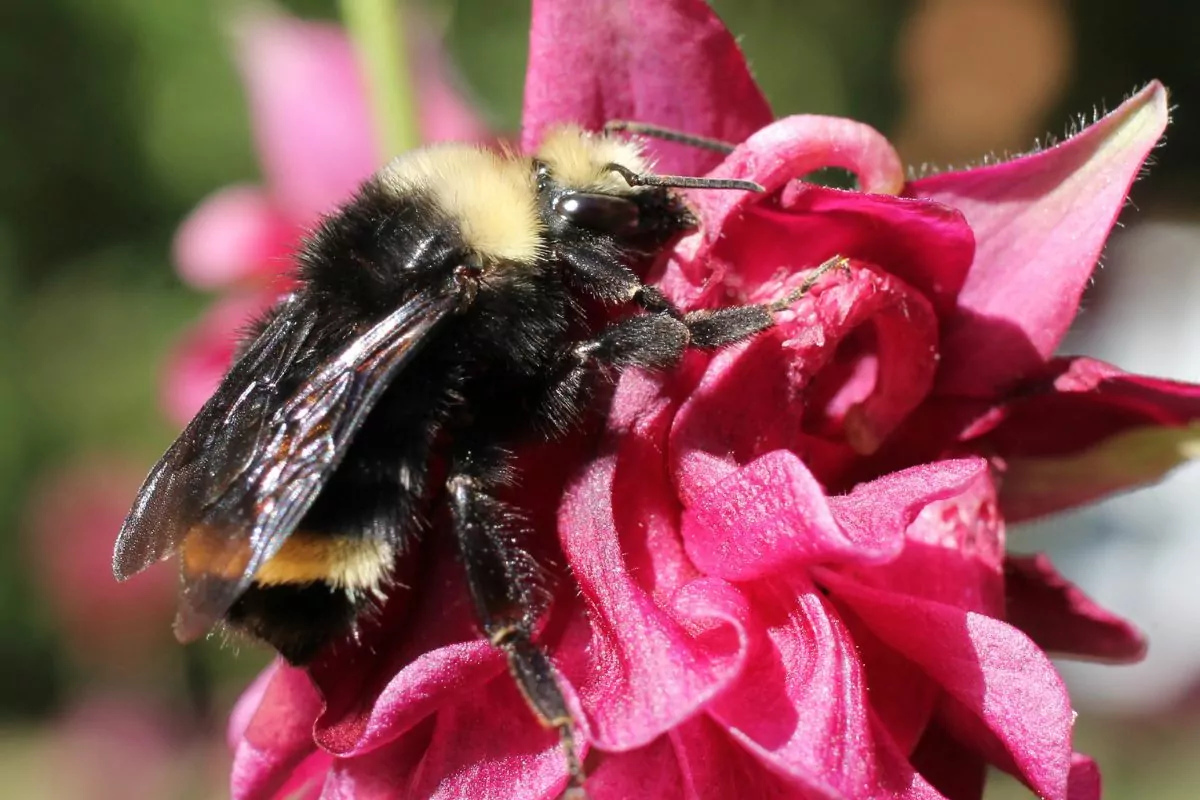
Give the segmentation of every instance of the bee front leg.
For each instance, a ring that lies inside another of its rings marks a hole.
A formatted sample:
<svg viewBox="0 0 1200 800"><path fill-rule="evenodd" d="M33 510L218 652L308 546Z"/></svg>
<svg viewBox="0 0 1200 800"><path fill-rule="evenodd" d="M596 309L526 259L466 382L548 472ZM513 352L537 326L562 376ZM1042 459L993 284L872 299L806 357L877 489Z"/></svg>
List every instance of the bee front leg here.
<svg viewBox="0 0 1200 800"><path fill-rule="evenodd" d="M532 639L533 629L546 603L538 580L539 570L531 555L520 546L520 515L516 510L492 496L489 490L500 481L495 476L503 474L505 465L493 459L486 468L480 468L477 459L468 454L457 460L447 484L451 517L470 592L480 624L491 643L505 653L511 673L523 695L543 725L558 729L568 769L568 797L583 798L584 774L575 737L575 726L547 653Z"/></svg>

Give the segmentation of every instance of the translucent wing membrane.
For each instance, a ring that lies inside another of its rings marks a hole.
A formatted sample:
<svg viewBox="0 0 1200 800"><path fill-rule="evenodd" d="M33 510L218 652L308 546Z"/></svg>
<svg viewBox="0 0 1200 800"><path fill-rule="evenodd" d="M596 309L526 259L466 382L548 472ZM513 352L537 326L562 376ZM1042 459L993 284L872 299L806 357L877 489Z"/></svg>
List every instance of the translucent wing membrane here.
<svg viewBox="0 0 1200 800"><path fill-rule="evenodd" d="M313 344L316 315L295 297L287 302L149 476L119 536L114 561L114 573L122 579L182 548L184 587L176 633L184 641L200 636L225 614L261 568L279 550L311 506L384 389L458 303L456 293L449 286L442 293L424 293L407 302L325 360L288 396L278 389L280 379Z"/></svg>
<svg viewBox="0 0 1200 800"><path fill-rule="evenodd" d="M218 388L152 470L143 485L117 539L113 564L115 576L121 581L176 552L189 529L200 521L205 507L243 473L251 460L273 411L279 405L279 378L303 351L313 333L314 319L304 313L302 300L294 296L283 301L271 322L229 371Z"/></svg>

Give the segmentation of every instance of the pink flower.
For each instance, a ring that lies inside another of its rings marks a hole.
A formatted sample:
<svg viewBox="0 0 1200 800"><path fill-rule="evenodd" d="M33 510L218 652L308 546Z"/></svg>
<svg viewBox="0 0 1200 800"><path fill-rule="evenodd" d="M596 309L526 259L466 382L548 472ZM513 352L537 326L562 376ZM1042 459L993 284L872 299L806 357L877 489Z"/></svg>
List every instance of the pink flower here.
<svg viewBox="0 0 1200 800"><path fill-rule="evenodd" d="M526 459L524 484L549 548L554 529L567 567L540 640L550 649L579 723L593 797L979 798L989 763L1015 775L1046 799L1099 797L1099 772L1090 760L1073 752L1071 702L1044 650L1127 661L1141 656L1141 635L1059 577L1046 559L1005 557L1005 519L1048 512L1151 479L1169 465L1131 469L1110 450L1149 430L1168 433L1198 416L1197 388L1129 376L1096 362L1052 358L1134 176L1166 125L1166 92L1155 83L1064 144L1001 165L906 182L897 155L878 133L850 120L805 116L774 121L732 38L702 0L538 1L534 7L523 138L528 148L554 123L634 119L743 143L728 159L667 144L656 150L662 171L754 179L767 194L699 193L692 198L703 228L680 244L654 280L685 309L782 298L816 265L837 253L851 260L783 314L776 329L712 357L695 353L672 375L624 374L601 442L579 438ZM556 797L568 779L555 734L539 727L506 673L502 656L479 637L447 537L430 536L427 566L355 642L331 649L307 671L274 665L242 699L231 726L237 798ZM830 190L797 180L826 165L855 172L861 191Z"/></svg>
<svg viewBox="0 0 1200 800"><path fill-rule="evenodd" d="M191 418L215 388L229 363L240 328L287 288L291 257L300 239L320 216L348 198L360 182L383 163L372 133L364 87L350 43L337 27L262 12L241 19L236 39L238 62L246 85L256 140L263 167L265 186L232 186L220 190L203 202L181 225L175 240L175 261L180 275L195 288L227 292L181 344L164 382L164 402L170 416L182 424ZM417 19L411 59L424 141L485 139L488 131L452 87L454 76L435 42Z"/></svg>

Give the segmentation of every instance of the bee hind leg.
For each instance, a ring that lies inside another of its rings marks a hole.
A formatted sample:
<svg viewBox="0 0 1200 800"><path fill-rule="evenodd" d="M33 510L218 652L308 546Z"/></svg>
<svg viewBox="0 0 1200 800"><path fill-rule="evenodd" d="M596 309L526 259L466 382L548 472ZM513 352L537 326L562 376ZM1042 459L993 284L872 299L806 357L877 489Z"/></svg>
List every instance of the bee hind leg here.
<svg viewBox="0 0 1200 800"><path fill-rule="evenodd" d="M457 461L447 484L451 517L470 592L480 624L493 645L505 653L511 673L526 700L543 725L558 730L568 770L568 789L564 796L576 800L587 797L583 790L584 772L579 755L574 721L560 689L556 672L544 649L533 641L533 629L546 604L536 563L518 542L523 529L517 511L491 495L490 488L500 480L492 477L505 471L493 461L488 468L481 468L469 455Z"/></svg>

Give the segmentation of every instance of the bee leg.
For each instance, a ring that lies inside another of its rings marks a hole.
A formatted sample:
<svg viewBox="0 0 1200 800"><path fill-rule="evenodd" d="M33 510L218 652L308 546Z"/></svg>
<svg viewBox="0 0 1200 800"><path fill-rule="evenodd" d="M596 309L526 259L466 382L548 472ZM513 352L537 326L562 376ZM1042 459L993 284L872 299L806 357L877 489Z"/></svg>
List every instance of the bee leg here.
<svg viewBox="0 0 1200 800"><path fill-rule="evenodd" d="M606 328L595 339L578 344L573 349L573 357L581 367L590 362L621 368L628 367L639 367L647 369L666 369L677 365L693 338L684 320L665 312L639 315L627 318Z"/></svg>
<svg viewBox="0 0 1200 800"><path fill-rule="evenodd" d="M784 297L772 303L754 304L691 312L681 316L691 335L691 345L704 350L718 349L746 339L774 325L774 314L786 309L809 292L826 273L834 269L848 270L849 260L842 256L834 256L813 269L799 287Z"/></svg>
<svg viewBox="0 0 1200 800"><path fill-rule="evenodd" d="M574 722L557 681L556 673L545 651L532 640L533 628L545 604L538 580L538 568L532 557L519 545L520 526L517 511L488 493L492 485L499 484L504 465L493 463L483 468L470 453L456 462L447 484L452 521L469 588L479 621L490 642L505 653L513 679L542 724L558 730L569 774L567 796L582 799L584 774L577 747Z"/></svg>

